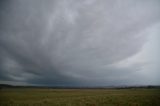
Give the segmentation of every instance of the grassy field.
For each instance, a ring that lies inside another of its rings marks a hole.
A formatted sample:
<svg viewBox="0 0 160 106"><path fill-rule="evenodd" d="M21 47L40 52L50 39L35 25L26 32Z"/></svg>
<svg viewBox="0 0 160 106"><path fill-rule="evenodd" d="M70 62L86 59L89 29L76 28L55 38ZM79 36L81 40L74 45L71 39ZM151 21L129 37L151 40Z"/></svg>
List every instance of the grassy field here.
<svg viewBox="0 0 160 106"><path fill-rule="evenodd" d="M133 89L44 89L18 88L13 88L11 89L1 89L0 92L0 106L160 106L160 89L137 89L139 88Z"/></svg>

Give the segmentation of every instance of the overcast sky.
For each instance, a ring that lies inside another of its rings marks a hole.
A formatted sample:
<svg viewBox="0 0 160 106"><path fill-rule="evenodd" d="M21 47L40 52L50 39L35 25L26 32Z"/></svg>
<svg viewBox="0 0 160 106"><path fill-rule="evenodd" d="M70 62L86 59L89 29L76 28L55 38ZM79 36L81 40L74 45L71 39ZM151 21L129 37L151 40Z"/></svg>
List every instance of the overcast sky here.
<svg viewBox="0 0 160 106"><path fill-rule="evenodd" d="M39 85L62 86L105 86L116 85L114 86L123 85L160 85L160 60L158 54L160 54L159 44L160 38L160 0L82 0L1 0L0 3L0 83L4 83L18 85Z"/></svg>

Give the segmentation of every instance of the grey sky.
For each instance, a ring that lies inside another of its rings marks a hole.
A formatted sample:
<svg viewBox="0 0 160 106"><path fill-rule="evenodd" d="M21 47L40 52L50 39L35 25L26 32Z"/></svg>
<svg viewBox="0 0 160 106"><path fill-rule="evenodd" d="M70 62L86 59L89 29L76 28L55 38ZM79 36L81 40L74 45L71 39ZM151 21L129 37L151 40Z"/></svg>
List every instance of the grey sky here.
<svg viewBox="0 0 160 106"><path fill-rule="evenodd" d="M160 0L126 0L122 1L116 0L45 0L19 0L9 1L5 0L0 3L0 56L0 83L21 84L46 85L83 86L96 86L119 85L137 85L141 84L146 85L156 85L160 84L159 75L160 75L159 68L160 70L158 55L160 51L158 47L159 43L160 25Z"/></svg>

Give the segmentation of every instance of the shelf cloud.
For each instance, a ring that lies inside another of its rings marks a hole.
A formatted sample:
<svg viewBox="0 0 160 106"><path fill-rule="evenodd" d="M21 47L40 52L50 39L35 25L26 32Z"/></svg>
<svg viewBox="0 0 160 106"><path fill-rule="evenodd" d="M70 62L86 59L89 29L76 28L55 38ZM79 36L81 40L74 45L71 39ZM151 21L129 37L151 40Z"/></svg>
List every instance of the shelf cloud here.
<svg viewBox="0 0 160 106"><path fill-rule="evenodd" d="M140 84L147 85L155 85L160 84L158 77L160 75L157 56L159 51L158 46L158 39L160 24L160 4L159 0L126 0L122 1L114 0L83 0L79 1L75 0L29 0L25 1L19 0L9 1L1 1L0 6L0 17L1 22L0 27L0 83L21 84L45 85L58 86L97 86L120 85L136 85Z"/></svg>

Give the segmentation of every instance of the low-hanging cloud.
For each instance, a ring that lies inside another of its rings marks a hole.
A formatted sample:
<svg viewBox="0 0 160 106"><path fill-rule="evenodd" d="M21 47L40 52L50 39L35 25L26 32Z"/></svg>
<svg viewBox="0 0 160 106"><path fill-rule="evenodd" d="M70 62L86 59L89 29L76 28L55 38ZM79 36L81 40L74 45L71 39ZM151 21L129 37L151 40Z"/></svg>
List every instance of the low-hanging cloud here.
<svg viewBox="0 0 160 106"><path fill-rule="evenodd" d="M80 1L72 0L44 0L25 1L17 0L15 1L6 1L1 3L0 12L1 19L0 30L0 81L6 81L17 82L30 84L49 85L104 85L127 84L135 84L135 82L141 78L141 75L137 74L138 71L144 70L145 62L139 62L139 60L128 65L125 61L135 56L141 52L147 40L148 35L144 32L160 21L160 7L159 9L160 2L157 0L126 0L122 2L115 0L84 0ZM140 84L144 84L143 80ZM137 78L135 81L135 75Z"/></svg>

